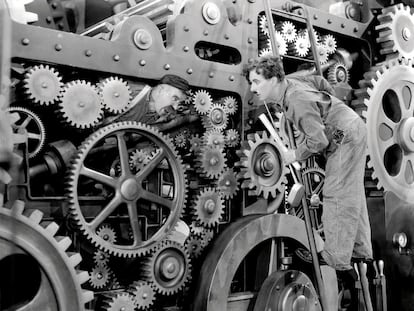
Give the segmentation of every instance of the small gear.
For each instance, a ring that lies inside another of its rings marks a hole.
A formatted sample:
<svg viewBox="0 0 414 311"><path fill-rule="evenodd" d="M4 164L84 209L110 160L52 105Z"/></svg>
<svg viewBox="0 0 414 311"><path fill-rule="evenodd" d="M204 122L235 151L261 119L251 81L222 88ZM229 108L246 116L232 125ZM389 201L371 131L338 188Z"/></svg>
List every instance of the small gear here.
<svg viewBox="0 0 414 311"><path fill-rule="evenodd" d="M134 311L136 307L136 304L133 296L127 293L123 292L119 293L113 294L107 294L105 295L105 299L103 301L103 309L107 311Z"/></svg>
<svg viewBox="0 0 414 311"><path fill-rule="evenodd" d="M349 79L349 72L345 65L346 64L340 63L342 62L337 62L329 67L328 71L328 75L327 77L329 82L333 85L335 85L341 83L348 83Z"/></svg>
<svg viewBox="0 0 414 311"><path fill-rule="evenodd" d="M387 59L398 58L413 59L414 55L414 43L411 37L414 33L414 17L409 6L405 6L401 3L391 6L382 9L382 13L378 17L380 24L375 28L379 32L379 36L376 41L381 44L381 48L380 53L386 56Z"/></svg>
<svg viewBox="0 0 414 311"><path fill-rule="evenodd" d="M273 54L273 52L271 48L263 48L265 49L261 49L259 52L259 55L257 56L262 57L272 56Z"/></svg>
<svg viewBox="0 0 414 311"><path fill-rule="evenodd" d="M61 81L61 78L54 68L41 64L43 65L31 67L25 76L24 82L24 86L29 97L31 99L36 103L47 106L54 103L58 100L63 88L63 85Z"/></svg>
<svg viewBox="0 0 414 311"><path fill-rule="evenodd" d="M329 55L328 55L326 46L322 44L317 44L316 46L317 54L318 52L319 63L322 65L326 64L328 61L328 59Z"/></svg>
<svg viewBox="0 0 414 311"><path fill-rule="evenodd" d="M201 237L194 236L190 236L186 241L186 247L189 253L191 258L199 258L203 250L202 239Z"/></svg>
<svg viewBox="0 0 414 311"><path fill-rule="evenodd" d="M90 277L89 282L93 288L97 289L101 289L108 285L110 280L110 277L111 273L108 267L104 265L96 265L92 270L90 274Z"/></svg>
<svg viewBox="0 0 414 311"><path fill-rule="evenodd" d="M6 109L10 113L12 122L11 123L12 128L14 133L23 134L27 134L27 148L29 158L34 158L43 148L46 141L46 132L45 127L43 123L39 117L32 111L28 109L21 107L10 107Z"/></svg>
<svg viewBox="0 0 414 311"><path fill-rule="evenodd" d="M129 288L129 293L133 296L138 310L146 310L148 309L154 304L155 300L155 292L154 290L148 282L141 280L139 281L135 281Z"/></svg>
<svg viewBox="0 0 414 311"><path fill-rule="evenodd" d="M133 152L133 153L130 157L130 166L133 170L135 173L139 171L144 168L144 166L148 164L149 163L151 158L149 154L146 150L142 150L138 149Z"/></svg>
<svg viewBox="0 0 414 311"><path fill-rule="evenodd" d="M294 43L294 52L296 55L297 56L301 57L305 57L308 55L309 51L308 39L302 36L298 37Z"/></svg>
<svg viewBox="0 0 414 311"><path fill-rule="evenodd" d="M237 176L244 180L241 186L244 188L255 189L255 195L262 195L266 199L270 196L275 198L277 194L282 192L287 181L286 179L286 175L288 171L282 153L277 145L272 138L268 136L266 132L260 133L258 132L247 136L247 141L243 142L242 148L238 153L240 157L240 161L236 164L241 168L240 174Z"/></svg>
<svg viewBox="0 0 414 311"><path fill-rule="evenodd" d="M263 15L259 17L259 27L262 32L263 33L267 36L269 37L269 32L267 19L265 15Z"/></svg>
<svg viewBox="0 0 414 311"><path fill-rule="evenodd" d="M203 137L203 145L208 146L213 146L217 147L222 150L224 149L225 145L225 137L222 132L216 129L214 129L212 130L206 131Z"/></svg>
<svg viewBox="0 0 414 311"><path fill-rule="evenodd" d="M207 91L203 90L199 90L194 93L193 98L193 103L196 110L199 114L204 115L210 110L213 103L211 96Z"/></svg>
<svg viewBox="0 0 414 311"><path fill-rule="evenodd" d="M109 226L107 225L103 225L97 229L97 235L105 241L112 244L116 242L117 239L115 230Z"/></svg>
<svg viewBox="0 0 414 311"><path fill-rule="evenodd" d="M300 29L298 33L298 37L302 37L305 38L306 41L309 48L311 47L309 34L307 29ZM321 40L321 38L318 32L314 29L313 28L313 32L315 40L315 44L320 44Z"/></svg>
<svg viewBox="0 0 414 311"><path fill-rule="evenodd" d="M209 228L216 226L218 224L224 210L224 203L222 198L220 194L213 188L204 188L197 197L195 201L194 210L195 217L197 222L203 226Z"/></svg>
<svg viewBox="0 0 414 311"><path fill-rule="evenodd" d="M226 161L225 156L223 152L220 148L212 146L207 146L203 148L203 149L200 155L200 159L202 171L206 174L207 177L211 178L215 178L219 177L221 173L222 173L226 166Z"/></svg>
<svg viewBox="0 0 414 311"><path fill-rule="evenodd" d="M190 225L190 229L191 235L194 235L200 237L203 235L205 228L196 221L192 221Z"/></svg>
<svg viewBox="0 0 414 311"><path fill-rule="evenodd" d="M117 77L109 77L102 82L99 86L99 92L104 109L111 113L118 114L126 111L129 106L131 96L131 92L129 87L127 83L121 79Z"/></svg>
<svg viewBox="0 0 414 311"><path fill-rule="evenodd" d="M175 147L176 145L179 148L185 148L187 145L187 137L186 133L182 132L179 132L174 138Z"/></svg>
<svg viewBox="0 0 414 311"><path fill-rule="evenodd" d="M276 31L275 33L276 41L278 48L279 55L281 55L282 56L287 54L288 48L287 42L280 32ZM271 52L272 50L272 48L270 38L269 38L267 42L267 45L270 50Z"/></svg>
<svg viewBox="0 0 414 311"><path fill-rule="evenodd" d="M214 229L204 228L204 226L200 236L201 238L201 243L203 248L207 247L209 243L213 240L214 236Z"/></svg>
<svg viewBox="0 0 414 311"><path fill-rule="evenodd" d="M61 102L59 104L61 113L66 122L75 127L83 129L92 127L97 125L103 114L102 106L100 97L95 88L88 82L78 80L68 83L62 94Z"/></svg>
<svg viewBox="0 0 414 311"><path fill-rule="evenodd" d="M321 40L322 44L326 47L327 53L329 55L334 54L337 48L337 44L336 40L334 36L330 34L329 34L327 35L322 36Z"/></svg>
<svg viewBox="0 0 414 311"><path fill-rule="evenodd" d="M148 281L157 293L165 295L172 295L182 290L191 277L191 272L190 257L184 246L176 242L167 240L163 240L156 251L144 263L144 273L148 276Z"/></svg>
<svg viewBox="0 0 414 311"><path fill-rule="evenodd" d="M230 129L226 131L226 137L225 135L226 145L229 147L235 147L239 145L240 141L240 135L236 129Z"/></svg>
<svg viewBox="0 0 414 311"><path fill-rule="evenodd" d="M297 36L297 30L293 23L289 21L286 21L282 23L281 29L281 33L287 43L291 43L295 41Z"/></svg>
<svg viewBox="0 0 414 311"><path fill-rule="evenodd" d="M203 122L204 126L207 130L212 129L223 130L227 127L228 123L228 115L223 105L221 104L216 103L212 105L205 118L203 118Z"/></svg>
<svg viewBox="0 0 414 311"><path fill-rule="evenodd" d="M110 257L110 256L108 253L101 250L96 250L93 257L94 259L95 264L98 266L103 265L107 265L109 261Z"/></svg>
<svg viewBox="0 0 414 311"><path fill-rule="evenodd" d="M203 139L198 136L200 135L196 134L191 137L189 141L190 145L190 151L194 153L194 154L198 154L200 152L204 145L203 144Z"/></svg>
<svg viewBox="0 0 414 311"><path fill-rule="evenodd" d="M236 113L238 106L237 99L232 96L228 96L224 98L223 103L225 110L229 115L233 115Z"/></svg>
<svg viewBox="0 0 414 311"><path fill-rule="evenodd" d="M220 194L226 199L231 199L237 193L238 189L238 184L237 177L233 169L231 167L230 169L226 169L220 176L217 183L217 188Z"/></svg>

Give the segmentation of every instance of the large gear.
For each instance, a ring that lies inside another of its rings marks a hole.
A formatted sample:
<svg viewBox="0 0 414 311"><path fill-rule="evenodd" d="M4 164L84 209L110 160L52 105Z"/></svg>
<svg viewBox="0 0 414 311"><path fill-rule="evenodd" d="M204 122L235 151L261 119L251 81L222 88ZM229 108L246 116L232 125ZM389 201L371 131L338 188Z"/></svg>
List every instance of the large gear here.
<svg viewBox="0 0 414 311"><path fill-rule="evenodd" d="M129 290L130 294L133 295L135 302L136 305L138 310L147 310L154 304L156 296L154 290L148 282L141 280L140 281L136 281L132 284L130 285Z"/></svg>
<svg viewBox="0 0 414 311"><path fill-rule="evenodd" d="M410 202L414 200L414 123L412 99L414 92L414 72L412 60L392 60L377 66L365 75L366 79L359 84L367 86L358 92L359 98L355 101L360 102L362 99L367 110L361 112L367 123L367 140L369 157L368 166L373 169L372 178L378 180L377 187L394 193L403 200Z"/></svg>
<svg viewBox="0 0 414 311"><path fill-rule="evenodd" d="M103 310L110 311L134 311L136 307L136 304L133 296L125 292L120 292L122 293L107 294L106 297L103 302Z"/></svg>
<svg viewBox="0 0 414 311"><path fill-rule="evenodd" d="M190 257L184 246L176 242L168 240L163 240L157 250L147 260L144 264L144 270L149 282L156 292L165 295L172 295L180 291L190 279L191 275L191 270Z"/></svg>
<svg viewBox="0 0 414 311"><path fill-rule="evenodd" d="M65 121L72 126L82 129L90 128L98 124L103 114L100 96L94 87L88 82L77 80L78 81L73 81L67 84L63 91L61 101L59 104L61 112Z"/></svg>
<svg viewBox="0 0 414 311"><path fill-rule="evenodd" d="M195 201L194 208L194 214L197 222L203 226L209 228L214 227L218 224L221 217L224 211L224 203L220 193L213 188L205 188L200 192Z"/></svg>
<svg viewBox="0 0 414 311"><path fill-rule="evenodd" d="M58 100L63 88L63 85L61 81L61 78L54 68L42 64L42 65L33 67L29 69L25 76L24 82L24 86L29 97L34 102L46 106L52 104Z"/></svg>
<svg viewBox="0 0 414 311"><path fill-rule="evenodd" d="M102 82L99 87L99 92L104 109L111 113L118 114L126 111L129 106L131 96L131 92L129 87L127 83L121 79L117 77L109 77Z"/></svg>
<svg viewBox="0 0 414 311"><path fill-rule="evenodd" d="M225 129L227 127L229 118L225 108L222 104L214 103L211 107L207 114L208 115L203 118L203 122L204 126L207 130L212 129L216 129L221 131Z"/></svg>
<svg viewBox="0 0 414 311"><path fill-rule="evenodd" d="M122 122L106 126L92 134L79 148L70 170L68 188L69 206L72 216L79 225L82 232L96 245L111 254L127 257L139 256L147 253L156 248L160 240L165 237L172 231L182 215L187 195L187 188L185 172L180 156L176 152L170 139L154 128L135 122ZM97 230L101 224L105 222L113 213L120 217L123 212L125 221L124 225L132 229L132 237L118 237L116 243L111 243L98 236ZM136 174L131 171L129 163L130 156L129 151L136 150L135 138L139 138L139 142L153 145L159 150L146 166ZM87 197L91 195L89 189L82 184L91 182L98 183L107 189L109 195L100 204L100 210L93 215L85 214L80 197ZM171 182L172 186L171 197L165 198L153 190L149 190L145 186L147 178L158 176L158 170L162 167L166 172L171 173ZM150 206L158 208L164 218L158 230L153 230L151 235L145 237L139 218L148 216ZM110 176L109 172L111 165L115 158L120 160L120 176Z"/></svg>
<svg viewBox="0 0 414 311"><path fill-rule="evenodd" d="M223 197L225 199L231 199L237 193L238 189L238 183L236 174L232 168L228 169L226 169L220 176L217 182L217 188L220 193Z"/></svg>
<svg viewBox="0 0 414 311"><path fill-rule="evenodd" d="M6 109L10 113L12 122L11 123L14 132L21 134L26 134L27 132L28 154L29 158L34 158L42 149L46 141L46 132L45 127L43 123L39 117L32 111L28 109L21 107L10 107Z"/></svg>
<svg viewBox="0 0 414 311"><path fill-rule="evenodd" d="M266 132L247 135L248 140L243 142L242 148L238 153L240 157L240 162L236 164L242 168L238 176L243 179L242 188L247 188L255 190L256 195L261 195L265 198L271 197L275 198L277 194L281 192L286 181L286 175L288 171L282 154L274 140L268 136Z"/></svg>
<svg viewBox="0 0 414 311"><path fill-rule="evenodd" d="M210 110L213 103L211 96L207 91L203 90L199 90L194 93L192 100L193 98L193 103L196 110L199 114L203 115L207 114Z"/></svg>
<svg viewBox="0 0 414 311"><path fill-rule="evenodd" d="M11 209L0 207L0 260L2 264L2 283L7 285L7 289L2 287L2 309L7 310L27 309L34 310L57 310L74 311L85 310L85 304L93 299L93 292L82 289L81 285L89 280L88 273L76 269L82 259L79 254L66 251L72 245L70 238L56 235L60 227L55 222L43 221L43 213L38 210L24 211L24 203L20 201L15 201ZM21 297L15 293L22 290L33 293L31 297L27 297L22 301L18 301ZM26 279L30 273L31 281ZM16 262L20 262L22 264L16 266Z"/></svg>
<svg viewBox="0 0 414 311"><path fill-rule="evenodd" d="M206 174L207 177L212 178L217 178L223 172L226 167L226 160L225 156L223 152L220 148L213 146L205 146L200 154L200 160L201 164L202 172Z"/></svg>
<svg viewBox="0 0 414 311"><path fill-rule="evenodd" d="M327 80L333 85L336 85L340 83L348 83L349 79L349 72L345 65L341 62L336 62L336 63L330 66L328 70Z"/></svg>
<svg viewBox="0 0 414 311"><path fill-rule="evenodd" d="M400 3L393 6L387 7L382 9L382 13L377 17L380 23L376 28L379 32L379 36L376 41L381 44L381 48L380 53L386 56L387 59L395 58L402 59L400 58L411 59L414 57L414 42L412 38L414 34L414 17L411 12L411 8Z"/></svg>
<svg viewBox="0 0 414 311"><path fill-rule="evenodd" d="M105 287L109 284L111 273L110 269L107 266L103 265L96 265L92 270L90 274L90 279L89 281L92 287L96 289L101 289Z"/></svg>

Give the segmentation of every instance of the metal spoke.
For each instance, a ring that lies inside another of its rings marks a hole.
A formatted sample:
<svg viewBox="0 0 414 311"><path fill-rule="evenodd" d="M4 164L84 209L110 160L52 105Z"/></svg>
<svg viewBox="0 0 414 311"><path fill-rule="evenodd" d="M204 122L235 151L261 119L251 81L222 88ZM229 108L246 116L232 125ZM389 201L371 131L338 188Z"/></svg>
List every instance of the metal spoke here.
<svg viewBox="0 0 414 311"><path fill-rule="evenodd" d="M117 134L117 139L119 152L120 162L121 167L122 175L124 175L124 173L128 173L130 172L129 161L128 151L124 137L124 133L122 132L118 133Z"/></svg>
<svg viewBox="0 0 414 311"><path fill-rule="evenodd" d="M88 177L108 186L110 186L115 189L117 182L117 180L112 177L97 171L90 169L86 167L82 164L79 174Z"/></svg>
<svg viewBox="0 0 414 311"><path fill-rule="evenodd" d="M142 241L142 236L141 229L139 223L138 213L137 209L136 202L129 202L128 205L128 209L130 221L132 232L134 243L133 241L133 246L140 245Z"/></svg>
<svg viewBox="0 0 414 311"><path fill-rule="evenodd" d="M175 202L168 199L166 199L154 193L144 190L141 195L141 199L142 198L149 201L168 208L170 210L172 210L175 205L174 203Z"/></svg>
<svg viewBox="0 0 414 311"><path fill-rule="evenodd" d="M91 230L95 231L97 227L103 223L116 209L122 202L121 196L117 193L114 197L104 208L95 218L89 225L91 229Z"/></svg>

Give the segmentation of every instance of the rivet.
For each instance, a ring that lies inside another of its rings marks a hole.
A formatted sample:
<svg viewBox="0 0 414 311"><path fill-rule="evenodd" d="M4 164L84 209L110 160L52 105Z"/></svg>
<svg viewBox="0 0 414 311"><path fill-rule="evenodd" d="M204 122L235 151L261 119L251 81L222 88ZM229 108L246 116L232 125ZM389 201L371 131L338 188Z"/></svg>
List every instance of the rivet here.
<svg viewBox="0 0 414 311"><path fill-rule="evenodd" d="M49 17L46 17L46 22L50 24L52 21L53 20L51 16L47 16Z"/></svg>
<svg viewBox="0 0 414 311"><path fill-rule="evenodd" d="M64 24L61 22L58 23L58 27L60 30L64 29Z"/></svg>
<svg viewBox="0 0 414 311"><path fill-rule="evenodd" d="M331 18L330 20L329 18L327 21L328 24L331 24L332 22Z"/></svg>
<svg viewBox="0 0 414 311"><path fill-rule="evenodd" d="M227 34L225 34L224 37L227 41L229 39L229 35Z"/></svg>
<svg viewBox="0 0 414 311"><path fill-rule="evenodd" d="M116 55L113 56L113 60L115 61L119 61L120 60L120 56L116 54Z"/></svg>
<svg viewBox="0 0 414 311"><path fill-rule="evenodd" d="M22 42L23 45L29 45L30 41L28 38L23 38L21 42Z"/></svg>
<svg viewBox="0 0 414 311"><path fill-rule="evenodd" d="M251 100L249 100L248 103L248 105L253 105L253 101Z"/></svg>
<svg viewBox="0 0 414 311"><path fill-rule="evenodd" d="M56 52L57 51L61 51L63 47L62 46L61 44L56 44L55 47Z"/></svg>
<svg viewBox="0 0 414 311"><path fill-rule="evenodd" d="M253 22L254 21L250 18L248 18L247 21L248 24L252 24Z"/></svg>
<svg viewBox="0 0 414 311"><path fill-rule="evenodd" d="M183 49L184 52L188 52L189 51L189 47L188 46L184 46Z"/></svg>
<svg viewBox="0 0 414 311"><path fill-rule="evenodd" d="M314 14L313 18L315 19L313 20L317 20L318 19L318 15Z"/></svg>
<svg viewBox="0 0 414 311"><path fill-rule="evenodd" d="M251 63L255 60L253 58L248 58L248 63Z"/></svg>
<svg viewBox="0 0 414 311"><path fill-rule="evenodd" d="M208 35L208 30L204 30L203 34L206 36Z"/></svg>
<svg viewBox="0 0 414 311"><path fill-rule="evenodd" d="M52 8L55 9L57 8L57 6L56 2L53 2L51 5Z"/></svg>
<svg viewBox="0 0 414 311"><path fill-rule="evenodd" d="M165 70L169 70L171 68L169 64L165 64L164 67Z"/></svg>
<svg viewBox="0 0 414 311"><path fill-rule="evenodd" d="M188 26L184 26L183 29L186 33L187 32L189 31L189 27Z"/></svg>
<svg viewBox="0 0 414 311"><path fill-rule="evenodd" d="M235 77L232 75L230 75L229 78L230 81L234 81Z"/></svg>
<svg viewBox="0 0 414 311"><path fill-rule="evenodd" d="M139 64L142 66L145 66L146 65L146 61L144 60L140 60Z"/></svg>
<svg viewBox="0 0 414 311"><path fill-rule="evenodd" d="M253 3L256 1L254 0L248 0L248 2Z"/></svg>
<svg viewBox="0 0 414 311"><path fill-rule="evenodd" d="M354 27L353 30L353 32L356 32L354 33L358 32L359 28L358 30L358 27Z"/></svg>
<svg viewBox="0 0 414 311"><path fill-rule="evenodd" d="M343 23L341 23L341 28L345 28L345 24Z"/></svg>
<svg viewBox="0 0 414 311"><path fill-rule="evenodd" d="M85 56L90 57L92 55L92 51L90 50L85 50Z"/></svg>
<svg viewBox="0 0 414 311"><path fill-rule="evenodd" d="M193 72L194 71L190 68L188 68L187 71L188 74L192 74Z"/></svg>
<svg viewBox="0 0 414 311"><path fill-rule="evenodd" d="M209 78L213 78L214 77L214 73L212 72L209 73Z"/></svg>
<svg viewBox="0 0 414 311"><path fill-rule="evenodd" d="M253 39L249 37L248 40L247 40L249 44L253 43Z"/></svg>

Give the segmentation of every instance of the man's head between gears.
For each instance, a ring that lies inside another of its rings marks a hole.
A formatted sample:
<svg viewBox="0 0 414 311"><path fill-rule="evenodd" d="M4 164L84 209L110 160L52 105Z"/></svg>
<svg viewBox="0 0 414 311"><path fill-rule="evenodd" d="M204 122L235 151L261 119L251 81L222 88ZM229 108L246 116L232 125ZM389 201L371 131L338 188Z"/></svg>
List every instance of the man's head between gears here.
<svg viewBox="0 0 414 311"><path fill-rule="evenodd" d="M149 107L149 111L155 111L158 115L162 116L178 109L179 105L183 103L187 96L186 93L190 88L188 82L184 79L178 76L174 75L165 75L160 79L159 84L152 88L150 96Z"/></svg>

